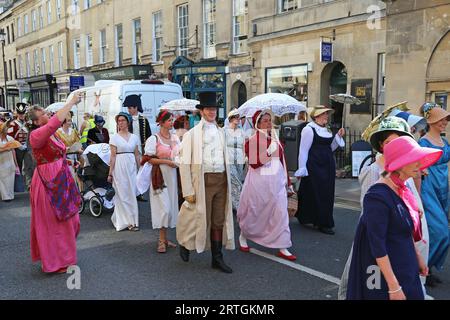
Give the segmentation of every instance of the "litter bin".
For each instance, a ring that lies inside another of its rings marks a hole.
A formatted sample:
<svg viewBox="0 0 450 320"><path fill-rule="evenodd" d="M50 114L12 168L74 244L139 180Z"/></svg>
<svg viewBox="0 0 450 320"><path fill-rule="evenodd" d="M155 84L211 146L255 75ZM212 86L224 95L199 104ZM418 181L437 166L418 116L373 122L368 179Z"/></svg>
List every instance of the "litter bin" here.
<svg viewBox="0 0 450 320"><path fill-rule="evenodd" d="M285 155L286 163L288 171L297 171L298 167L298 163L299 147L301 135L301 131L307 124L307 122L296 120L291 120L281 124L280 135L280 140L284 145L285 151Z"/></svg>

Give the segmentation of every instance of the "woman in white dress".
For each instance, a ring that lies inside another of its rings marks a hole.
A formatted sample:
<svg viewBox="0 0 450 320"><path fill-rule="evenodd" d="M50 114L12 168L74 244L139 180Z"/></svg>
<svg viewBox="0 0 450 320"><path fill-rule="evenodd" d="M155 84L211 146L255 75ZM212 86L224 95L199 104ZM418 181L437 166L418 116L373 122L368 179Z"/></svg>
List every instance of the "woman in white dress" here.
<svg viewBox="0 0 450 320"><path fill-rule="evenodd" d="M244 148L245 138L243 130L239 126L240 118L237 109L232 109L227 117L228 125L225 130L228 153L228 157L230 165L231 187L232 200L233 212L236 213L239 206L239 201L243 185L244 163L245 163Z"/></svg>
<svg viewBox="0 0 450 320"><path fill-rule="evenodd" d="M159 229L159 239L157 249L157 253L165 253L168 247L176 247L176 245L167 239L167 228L175 228L179 209L178 202L177 165L175 160L179 152L180 141L177 135L169 133L173 127L173 117L171 113L167 111L161 111L158 116L156 121L160 127L160 132L147 139L145 147L145 155L150 159L148 160L152 165L152 181L150 185L150 197L152 224L153 229Z"/></svg>
<svg viewBox="0 0 450 320"><path fill-rule="evenodd" d="M6 134L8 126L8 122L0 123L0 194L2 201L8 202L14 199L14 182L16 173L20 172L18 166L15 154L14 148L18 148L22 145Z"/></svg>
<svg viewBox="0 0 450 320"><path fill-rule="evenodd" d="M120 231L128 228L131 231L139 231L138 213L138 205L136 197L136 184L137 168L139 165L139 153L138 149L139 141L137 137L128 131L128 126L131 121L130 117L127 113L121 112L116 117L116 121L118 129L118 133L112 136L110 140L111 153L110 164L110 170L108 180L112 185L116 193L114 199L115 206L113 214L111 218L113 224L117 231Z"/></svg>

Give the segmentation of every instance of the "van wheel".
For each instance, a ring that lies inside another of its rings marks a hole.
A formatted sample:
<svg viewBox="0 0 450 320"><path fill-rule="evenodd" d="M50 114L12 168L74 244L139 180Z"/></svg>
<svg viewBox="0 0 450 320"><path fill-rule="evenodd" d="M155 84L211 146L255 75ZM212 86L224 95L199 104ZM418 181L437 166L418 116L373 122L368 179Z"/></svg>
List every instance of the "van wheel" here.
<svg viewBox="0 0 450 320"><path fill-rule="evenodd" d="M92 215L93 216L97 218L101 216L103 209L103 203L101 199L97 196L93 196L89 201L89 209Z"/></svg>

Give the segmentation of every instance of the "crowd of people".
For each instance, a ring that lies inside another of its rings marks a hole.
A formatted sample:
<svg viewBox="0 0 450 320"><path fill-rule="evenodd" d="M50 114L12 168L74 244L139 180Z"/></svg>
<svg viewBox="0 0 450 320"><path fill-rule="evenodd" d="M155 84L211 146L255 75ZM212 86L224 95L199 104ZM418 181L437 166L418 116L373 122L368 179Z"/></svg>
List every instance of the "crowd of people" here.
<svg viewBox="0 0 450 320"><path fill-rule="evenodd" d="M86 113L79 128L74 124L71 109L82 99L78 93L52 116L39 106L16 105L16 119L3 119L0 123L0 194L3 201L12 201L18 178L30 191L31 213L31 252L33 261L41 261L43 272L65 272L68 266L76 264L76 239L80 229L78 210L82 202L82 184L77 178L80 156L93 146L108 146L107 177L104 182L114 190L114 207L111 220L115 230L140 231L138 201L147 201L144 196L148 189L152 227L159 232L156 248L157 253L166 253L169 248L178 248L181 259L188 263L191 251L203 252L211 249L212 267L228 274L234 271L224 260L223 248L235 250L234 219L240 230L237 242L241 252L251 252L251 242L267 248L276 249L280 258L293 261L298 257L289 251L292 246L287 199L295 193L293 182L297 178L298 207L295 216L302 226L310 226L327 235L335 235L333 214L336 170L333 151L345 146L343 127L334 133L328 128L332 109L319 105L299 115L303 122L299 147L298 168L291 179L286 164L284 146L274 128L274 116L270 110L258 110L249 121L234 109L229 112L223 128L216 123L218 107L216 93L204 92L199 95L198 112L179 116L162 109L157 117L158 132L152 133L150 125L144 114L139 94L126 96L122 106L128 110L115 116L116 128L105 128L103 116ZM448 163L450 159L450 145L442 136L450 118L450 113L433 103L425 103L421 109L421 117L404 112L402 104L394 106L374 119L362 136L377 153L373 163L362 168L359 177L361 188L361 214L339 289L339 299L423 299L427 297L426 286L434 286L442 282L435 274L443 268L450 242L448 227ZM380 287L367 286L371 267L378 267L382 275ZM167 230L176 228L176 239L169 240ZM419 127L419 123L427 122L427 127ZM143 190L137 185L148 185Z"/></svg>

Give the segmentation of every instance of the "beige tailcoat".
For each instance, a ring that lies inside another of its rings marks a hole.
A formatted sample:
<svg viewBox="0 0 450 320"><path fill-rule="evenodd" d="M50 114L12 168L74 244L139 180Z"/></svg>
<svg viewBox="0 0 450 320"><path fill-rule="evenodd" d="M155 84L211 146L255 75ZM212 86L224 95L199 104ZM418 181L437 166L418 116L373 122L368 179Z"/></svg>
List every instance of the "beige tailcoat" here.
<svg viewBox="0 0 450 320"><path fill-rule="evenodd" d="M179 159L179 164L183 197L194 195L196 196L196 200L195 204L190 204L186 201L182 204L178 217L176 229L177 240L179 244L185 247L189 250L196 250L200 253L210 248L210 226L207 227L204 173L204 168L202 164L203 148L203 126L205 122L203 119L196 126L184 134L181 145ZM231 250L235 249L234 238L234 229L231 196L231 184L230 173L228 167L228 161L224 130L218 127L223 146L226 172L227 176L227 199L225 213L225 221L222 241L226 248Z"/></svg>

